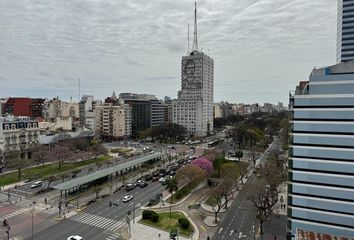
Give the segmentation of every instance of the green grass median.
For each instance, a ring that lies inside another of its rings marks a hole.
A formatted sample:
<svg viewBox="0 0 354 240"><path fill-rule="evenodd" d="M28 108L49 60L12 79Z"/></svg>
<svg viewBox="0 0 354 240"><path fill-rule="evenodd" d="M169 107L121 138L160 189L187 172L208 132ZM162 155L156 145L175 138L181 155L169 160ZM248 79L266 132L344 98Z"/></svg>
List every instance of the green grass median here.
<svg viewBox="0 0 354 240"><path fill-rule="evenodd" d="M159 217L157 222L154 222L150 219L141 219L139 222L149 226L157 228L166 231L170 232L170 229L178 229L178 233L183 236L189 238L194 231L192 224L189 224L189 227L186 229L182 228L178 222L178 219L182 218L186 218L186 217L183 213L179 212L171 212L171 220L170 217L170 213L168 212L161 212L163 213L158 213Z"/></svg>
<svg viewBox="0 0 354 240"><path fill-rule="evenodd" d="M33 176L38 176L38 178L43 178L51 175L55 175L68 171L72 170L88 165L98 162L103 162L110 159L112 157L108 156L103 156L96 159L97 160L93 159L72 163L63 163L60 170L58 170L58 163L56 162L42 166L32 167L33 168L22 169L23 177L20 179L18 179L18 171L0 175L0 186L4 186L25 180L30 178Z"/></svg>

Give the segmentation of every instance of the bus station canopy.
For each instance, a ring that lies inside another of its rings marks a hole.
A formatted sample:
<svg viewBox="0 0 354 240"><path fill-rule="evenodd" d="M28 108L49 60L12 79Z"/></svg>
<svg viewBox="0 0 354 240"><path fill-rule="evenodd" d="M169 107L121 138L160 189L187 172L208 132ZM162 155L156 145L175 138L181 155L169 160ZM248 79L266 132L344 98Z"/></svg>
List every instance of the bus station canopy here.
<svg viewBox="0 0 354 240"><path fill-rule="evenodd" d="M111 167L104 169L99 170L94 172L90 174L75 178L60 184L53 186L54 189L61 190L67 190L75 188L87 183L106 177L122 170L130 168L147 162L151 160L156 159L162 156L161 152L156 152L127 162Z"/></svg>

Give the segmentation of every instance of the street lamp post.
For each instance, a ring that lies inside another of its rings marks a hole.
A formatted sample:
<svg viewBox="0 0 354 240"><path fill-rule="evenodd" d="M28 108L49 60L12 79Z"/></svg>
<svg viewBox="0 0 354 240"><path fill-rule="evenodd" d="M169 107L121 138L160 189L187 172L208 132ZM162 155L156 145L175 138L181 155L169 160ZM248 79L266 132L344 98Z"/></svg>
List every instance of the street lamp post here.
<svg viewBox="0 0 354 240"><path fill-rule="evenodd" d="M9 240L10 233L10 229L11 229L9 225L8 223L6 232L7 234L7 240Z"/></svg>
<svg viewBox="0 0 354 240"><path fill-rule="evenodd" d="M33 215L35 208L36 203L34 200L30 205L29 209L31 213L31 218L32 222L31 229L31 240L33 240Z"/></svg>

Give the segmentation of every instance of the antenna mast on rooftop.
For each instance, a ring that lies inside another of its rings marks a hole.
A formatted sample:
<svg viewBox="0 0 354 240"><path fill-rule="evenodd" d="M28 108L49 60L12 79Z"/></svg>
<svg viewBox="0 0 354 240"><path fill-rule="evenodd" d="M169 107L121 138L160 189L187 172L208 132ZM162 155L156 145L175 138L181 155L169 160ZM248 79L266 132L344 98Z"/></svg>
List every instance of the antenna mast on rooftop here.
<svg viewBox="0 0 354 240"><path fill-rule="evenodd" d="M198 47L197 32L197 5L195 1L195 5L194 20L194 31L193 40L192 51L198 51Z"/></svg>
<svg viewBox="0 0 354 240"><path fill-rule="evenodd" d="M187 39L188 43L188 46L187 53L191 52L190 51L190 39L189 32L190 32L189 28L189 24L188 22L188 26L187 30L188 28L187 37L188 41Z"/></svg>
<svg viewBox="0 0 354 240"><path fill-rule="evenodd" d="M80 89L81 91L80 87L81 89L80 84L80 77L78 80L78 93L79 97L78 101L80 101L81 98L81 94Z"/></svg>

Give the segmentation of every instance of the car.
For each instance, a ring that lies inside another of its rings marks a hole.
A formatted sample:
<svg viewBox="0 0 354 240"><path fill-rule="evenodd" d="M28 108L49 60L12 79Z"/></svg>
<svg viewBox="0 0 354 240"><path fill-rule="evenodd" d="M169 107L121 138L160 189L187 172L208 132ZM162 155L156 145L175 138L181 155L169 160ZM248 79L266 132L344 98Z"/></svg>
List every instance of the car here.
<svg viewBox="0 0 354 240"><path fill-rule="evenodd" d="M131 183L127 184L125 187L126 191L130 191L134 189L135 189L136 185Z"/></svg>
<svg viewBox="0 0 354 240"><path fill-rule="evenodd" d="M145 177L145 181L149 181L152 180L153 176L149 175L146 175Z"/></svg>
<svg viewBox="0 0 354 240"><path fill-rule="evenodd" d="M133 198L133 196L131 195L127 195L123 197L122 202L126 203L127 202L131 201Z"/></svg>
<svg viewBox="0 0 354 240"><path fill-rule="evenodd" d="M84 238L78 235L75 235L68 237L67 240L84 240Z"/></svg>
<svg viewBox="0 0 354 240"><path fill-rule="evenodd" d="M137 182L137 185L141 188L143 188L149 185L144 181L140 180L142 181Z"/></svg>
<svg viewBox="0 0 354 240"><path fill-rule="evenodd" d="M151 181L154 182L158 181L159 179L159 177L158 176L154 176Z"/></svg>
<svg viewBox="0 0 354 240"><path fill-rule="evenodd" d="M31 189L35 188L40 187L41 187L43 183L41 182L43 181L37 181L33 183L32 182Z"/></svg>

